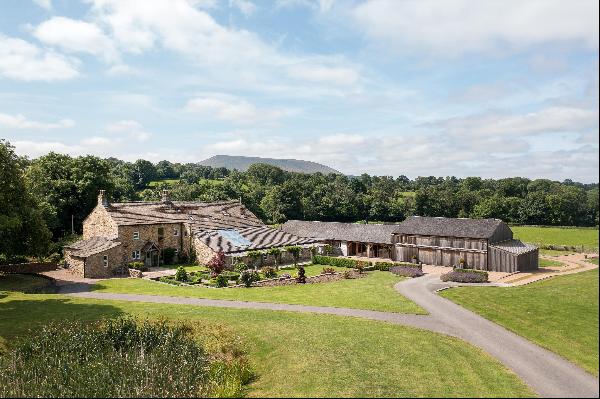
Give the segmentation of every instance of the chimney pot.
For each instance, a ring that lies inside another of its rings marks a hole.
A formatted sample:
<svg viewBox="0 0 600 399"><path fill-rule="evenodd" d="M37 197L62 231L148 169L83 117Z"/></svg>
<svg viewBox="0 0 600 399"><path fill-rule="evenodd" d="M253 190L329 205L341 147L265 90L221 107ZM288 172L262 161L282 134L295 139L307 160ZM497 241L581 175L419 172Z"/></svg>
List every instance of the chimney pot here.
<svg viewBox="0 0 600 399"><path fill-rule="evenodd" d="M163 188L161 198L161 202L166 203L166 202L170 202L169 193L169 191Z"/></svg>

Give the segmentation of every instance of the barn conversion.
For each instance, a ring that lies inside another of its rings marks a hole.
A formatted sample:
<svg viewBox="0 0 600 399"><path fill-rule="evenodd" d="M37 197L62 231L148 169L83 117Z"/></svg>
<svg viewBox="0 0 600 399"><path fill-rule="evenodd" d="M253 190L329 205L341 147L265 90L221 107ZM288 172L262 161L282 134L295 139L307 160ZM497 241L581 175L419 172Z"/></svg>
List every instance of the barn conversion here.
<svg viewBox="0 0 600 399"><path fill-rule="evenodd" d="M514 239L512 231L507 224L497 219L476 219L425 217L413 216L398 224L365 224L318 222L288 221L280 228L286 233L312 238L333 246L339 255L375 258L386 258L397 261L411 261L415 259L427 264L446 266L457 266L463 263L465 267L483 270L509 272L538 269L538 248Z"/></svg>
<svg viewBox="0 0 600 399"><path fill-rule="evenodd" d="M268 227L238 201L197 202L171 201L166 189L160 202L136 202L110 203L104 191L100 192L97 205L83 222L83 240L64 247L66 266L83 277L106 277L122 272L130 262L142 262L147 266L157 266L162 264L165 251L168 247L180 261L194 257L200 263L207 263L218 251L223 251L228 262L233 262L235 258L242 258L252 251L289 246L301 246L300 259L311 259L310 247L315 246L316 240L298 236ZM284 262L291 259L282 256Z"/></svg>

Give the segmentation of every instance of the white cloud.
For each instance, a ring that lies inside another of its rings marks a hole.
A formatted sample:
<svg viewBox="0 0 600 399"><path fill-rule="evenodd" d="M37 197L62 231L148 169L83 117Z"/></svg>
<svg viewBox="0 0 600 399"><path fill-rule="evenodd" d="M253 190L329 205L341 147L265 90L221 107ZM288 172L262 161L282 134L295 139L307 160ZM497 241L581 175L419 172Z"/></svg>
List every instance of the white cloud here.
<svg viewBox="0 0 600 399"><path fill-rule="evenodd" d="M196 113L222 120L243 124L260 123L272 123L284 117L293 115L297 111L289 109L260 109L253 104L245 100L232 96L220 94L211 94L209 95L197 97L189 100L183 109L187 112Z"/></svg>
<svg viewBox="0 0 600 399"><path fill-rule="evenodd" d="M47 10L51 10L52 8L52 0L33 0L37 5Z"/></svg>
<svg viewBox="0 0 600 399"><path fill-rule="evenodd" d="M55 152L73 155L80 155L84 153L86 149L79 145L71 145L56 141L41 141L17 140L10 143L15 146L16 152L20 155L25 155L34 158L47 154L50 152Z"/></svg>
<svg viewBox="0 0 600 399"><path fill-rule="evenodd" d="M110 76L119 76L138 75L139 71L135 68L125 64L117 64L112 66L105 72Z"/></svg>
<svg viewBox="0 0 600 399"><path fill-rule="evenodd" d="M45 130L67 128L73 127L76 123L70 119L62 119L57 122L49 123L35 121L27 119L25 116L20 114L12 115L4 113L0 113L0 127L3 126L13 129L22 129Z"/></svg>
<svg viewBox="0 0 600 399"><path fill-rule="evenodd" d="M545 44L578 43L585 47L593 49L598 49L598 1L581 1L567 2L560 0L497 1L448 0L443 2L425 1L369 0L357 6L353 11L353 15L359 26L372 38L377 41L383 41L385 46L392 46L401 51L427 52L434 55L449 56L458 56L468 53L493 53L518 50L535 45Z"/></svg>
<svg viewBox="0 0 600 399"><path fill-rule="evenodd" d="M112 123L107 126L106 130L111 133L123 136L123 135L129 138L140 142L147 141L151 137L151 133L145 131L143 125L136 121L132 120L123 120Z"/></svg>
<svg viewBox="0 0 600 399"><path fill-rule="evenodd" d="M438 127L458 138L477 136L502 135L518 135L523 136L547 133L568 132L579 132L598 127L598 111L594 110L563 106L555 106L519 115L511 114L491 113L446 119L428 124L428 126Z"/></svg>
<svg viewBox="0 0 600 399"><path fill-rule="evenodd" d="M321 83L332 83L336 85L354 85L359 79L359 73L352 68L310 64L291 65L288 69L288 75L292 78Z"/></svg>
<svg viewBox="0 0 600 399"><path fill-rule="evenodd" d="M80 52L93 54L109 61L117 59L117 53L112 42L96 24L68 18L60 16L55 16L34 28L33 35L39 40L44 43L58 47L69 52Z"/></svg>
<svg viewBox="0 0 600 399"><path fill-rule="evenodd" d="M42 49L24 40L16 38L11 38L0 34L0 76L4 76L8 78L26 81L45 81L66 80L74 78L79 75L77 68L78 60L66 57L53 51Z"/></svg>
<svg viewBox="0 0 600 399"><path fill-rule="evenodd" d="M251 16L257 9L257 7L255 4L248 0L229 0L229 3L230 7L234 7L236 8L243 14L247 17Z"/></svg>

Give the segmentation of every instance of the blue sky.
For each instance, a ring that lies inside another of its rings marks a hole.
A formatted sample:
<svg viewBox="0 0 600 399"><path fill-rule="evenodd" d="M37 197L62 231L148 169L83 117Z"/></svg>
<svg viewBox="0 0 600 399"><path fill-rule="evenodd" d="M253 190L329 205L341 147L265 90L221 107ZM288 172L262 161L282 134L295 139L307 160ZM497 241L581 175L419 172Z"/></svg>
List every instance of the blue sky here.
<svg viewBox="0 0 600 399"><path fill-rule="evenodd" d="M464 176L501 177L518 176L598 182L598 2L550 0L507 1L301 0L3 0L0 4L0 135L15 145L19 154L35 157L51 151L157 161L193 162L218 154L296 158L324 163L348 174Z"/></svg>

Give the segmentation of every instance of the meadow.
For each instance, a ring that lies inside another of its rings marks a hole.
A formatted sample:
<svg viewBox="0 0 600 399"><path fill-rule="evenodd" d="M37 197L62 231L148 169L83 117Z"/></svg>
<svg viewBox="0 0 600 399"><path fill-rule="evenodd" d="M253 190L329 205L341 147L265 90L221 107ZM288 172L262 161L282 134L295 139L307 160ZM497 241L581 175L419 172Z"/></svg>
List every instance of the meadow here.
<svg viewBox="0 0 600 399"><path fill-rule="evenodd" d="M528 243L532 243L538 245L554 245L582 247L589 250L598 250L599 240L599 233L598 229L588 228L543 227L541 226L512 226L514 237Z"/></svg>

